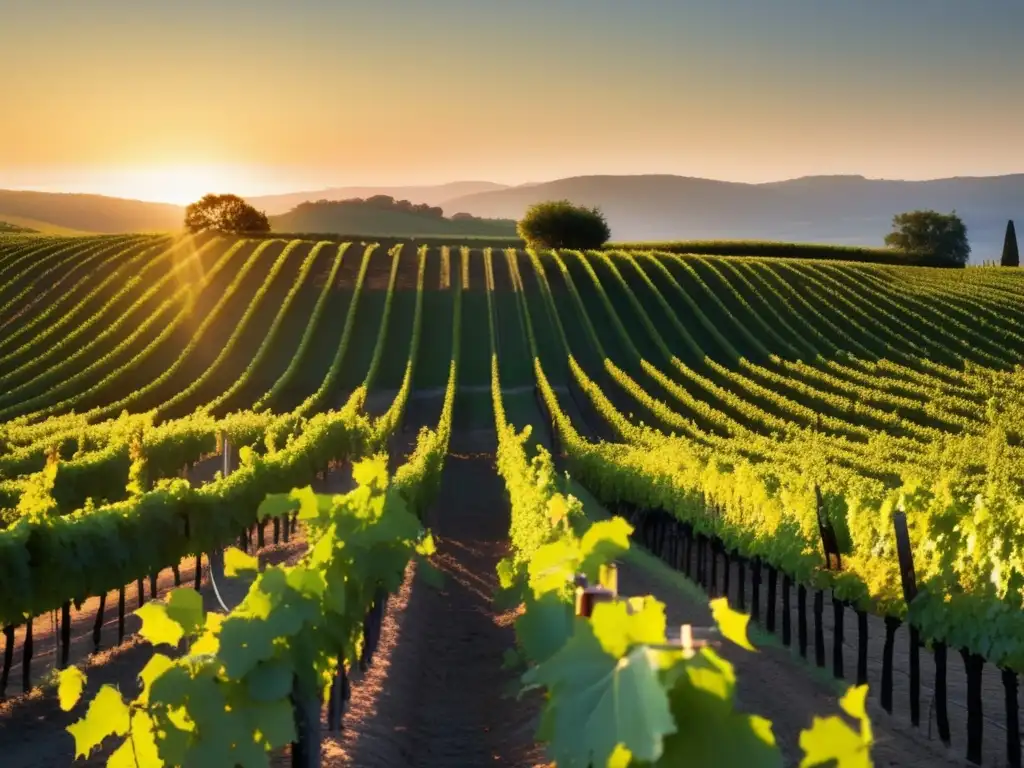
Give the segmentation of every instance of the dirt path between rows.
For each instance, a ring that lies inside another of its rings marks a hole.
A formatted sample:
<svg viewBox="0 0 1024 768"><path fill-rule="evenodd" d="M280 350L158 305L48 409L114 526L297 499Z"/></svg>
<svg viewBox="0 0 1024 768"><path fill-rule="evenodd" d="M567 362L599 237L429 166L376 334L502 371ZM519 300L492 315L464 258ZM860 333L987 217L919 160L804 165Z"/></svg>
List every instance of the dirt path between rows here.
<svg viewBox="0 0 1024 768"><path fill-rule="evenodd" d="M463 768L495 764L520 767L545 765L542 750L535 745L537 701L519 702L503 695L515 676L501 669L503 653L514 645L513 616L496 612L492 606L497 561L507 553L508 513L503 484L494 467L494 431L455 434L446 462L439 498L425 521L434 534L438 551L434 561L444 578L442 589L436 589L410 564L402 588L390 598L375 661L363 678L355 680L342 734L323 733L322 761L325 766L357 766L361 768L397 768L415 766ZM287 753L275 761L275 765L288 766Z"/></svg>

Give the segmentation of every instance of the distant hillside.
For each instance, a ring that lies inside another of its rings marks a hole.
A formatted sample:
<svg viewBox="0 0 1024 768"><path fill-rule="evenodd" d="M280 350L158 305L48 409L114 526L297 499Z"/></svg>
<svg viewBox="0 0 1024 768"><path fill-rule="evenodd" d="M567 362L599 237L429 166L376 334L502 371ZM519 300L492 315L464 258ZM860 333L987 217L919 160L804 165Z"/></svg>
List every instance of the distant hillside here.
<svg viewBox="0 0 1024 768"><path fill-rule="evenodd" d="M39 230L34 229L5 221L0 221L0 233L4 233L9 234L13 233L20 234L26 234L37 233Z"/></svg>
<svg viewBox="0 0 1024 768"><path fill-rule="evenodd" d="M382 195L398 199L405 199L417 204L437 206L450 199L458 197L508 188L504 185L485 181L459 181L438 185L379 187L343 187L329 188L317 191L298 192L274 195L250 197L246 201L270 215L276 215L286 213L302 203L326 200L336 201L360 198L369 198Z"/></svg>
<svg viewBox="0 0 1024 768"><path fill-rule="evenodd" d="M174 205L146 202L96 195L0 190L0 220L56 234L69 234L73 232L98 233L112 233L178 230L182 225L185 209ZM34 224L23 224L28 219Z"/></svg>
<svg viewBox="0 0 1024 768"><path fill-rule="evenodd" d="M1010 176L944 179L919 182L871 180L858 176L809 177L766 184L748 184L666 175L578 177L463 196L446 201L443 207L489 217L519 218L529 205L545 200L566 198L578 204L599 206L607 216L614 240L733 239L809 241L854 245L881 245L895 213L927 207L946 213L955 209L966 223L975 261L999 257L1007 219L1024 217L1024 173Z"/></svg>
<svg viewBox="0 0 1024 768"><path fill-rule="evenodd" d="M464 214L446 218L442 209L424 204L415 204L407 200L397 200L385 195L378 195L365 200L321 201L301 204L288 213L270 217L272 230L280 232L305 232L402 237L427 235L511 237L515 237L515 221L509 220L483 219Z"/></svg>
<svg viewBox="0 0 1024 768"><path fill-rule="evenodd" d="M586 176L509 187L485 181L461 181L443 185L384 188L347 188L250 198L250 202L269 213L276 231L405 236L432 235L513 237L513 224L531 203L562 198L602 208L610 223L614 241L724 240L766 240L880 247L896 213L915 209L956 210L967 224L974 263L999 258L1007 219L1024 219L1024 174L997 177L955 178L918 182L873 180L858 176L817 176L763 184L747 184L668 175ZM179 230L185 213L182 207L93 195L0 191L0 220L49 233L157 231ZM410 201L410 206L440 207L447 215L462 212L500 222L431 217L399 208L387 212L349 207L308 207L313 200L335 202L344 199L382 197Z"/></svg>

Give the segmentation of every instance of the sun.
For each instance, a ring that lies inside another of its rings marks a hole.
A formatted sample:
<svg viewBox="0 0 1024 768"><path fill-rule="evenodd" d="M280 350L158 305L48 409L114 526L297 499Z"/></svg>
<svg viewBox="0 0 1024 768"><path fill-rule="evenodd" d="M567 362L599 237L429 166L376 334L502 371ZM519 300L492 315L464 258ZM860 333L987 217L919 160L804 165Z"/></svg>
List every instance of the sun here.
<svg viewBox="0 0 1024 768"><path fill-rule="evenodd" d="M248 193L249 181L236 169L207 165L175 165L160 167L123 169L107 174L104 192L119 197L144 201L187 205L210 193L220 194L229 193L244 195Z"/></svg>

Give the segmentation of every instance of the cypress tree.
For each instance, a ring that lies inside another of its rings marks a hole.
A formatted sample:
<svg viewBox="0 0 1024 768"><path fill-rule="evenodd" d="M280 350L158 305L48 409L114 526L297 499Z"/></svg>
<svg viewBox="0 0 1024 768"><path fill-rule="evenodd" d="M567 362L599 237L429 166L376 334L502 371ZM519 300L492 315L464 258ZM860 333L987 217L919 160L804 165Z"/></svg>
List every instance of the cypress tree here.
<svg viewBox="0 0 1024 768"><path fill-rule="evenodd" d="M1007 226L1001 260L1001 266L1019 267L1019 254L1018 247L1013 220L1009 220Z"/></svg>

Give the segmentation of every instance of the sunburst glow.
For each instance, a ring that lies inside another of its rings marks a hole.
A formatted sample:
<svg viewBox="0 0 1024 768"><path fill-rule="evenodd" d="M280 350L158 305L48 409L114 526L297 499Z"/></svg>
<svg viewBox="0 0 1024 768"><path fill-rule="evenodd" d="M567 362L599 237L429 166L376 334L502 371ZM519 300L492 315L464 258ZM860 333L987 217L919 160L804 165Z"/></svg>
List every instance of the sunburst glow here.
<svg viewBox="0 0 1024 768"><path fill-rule="evenodd" d="M184 205L194 202L209 193L233 193L245 195L261 194L260 185L245 169L227 166L205 165L177 165L159 167L119 169L108 172L91 191L112 196L140 200Z"/></svg>

